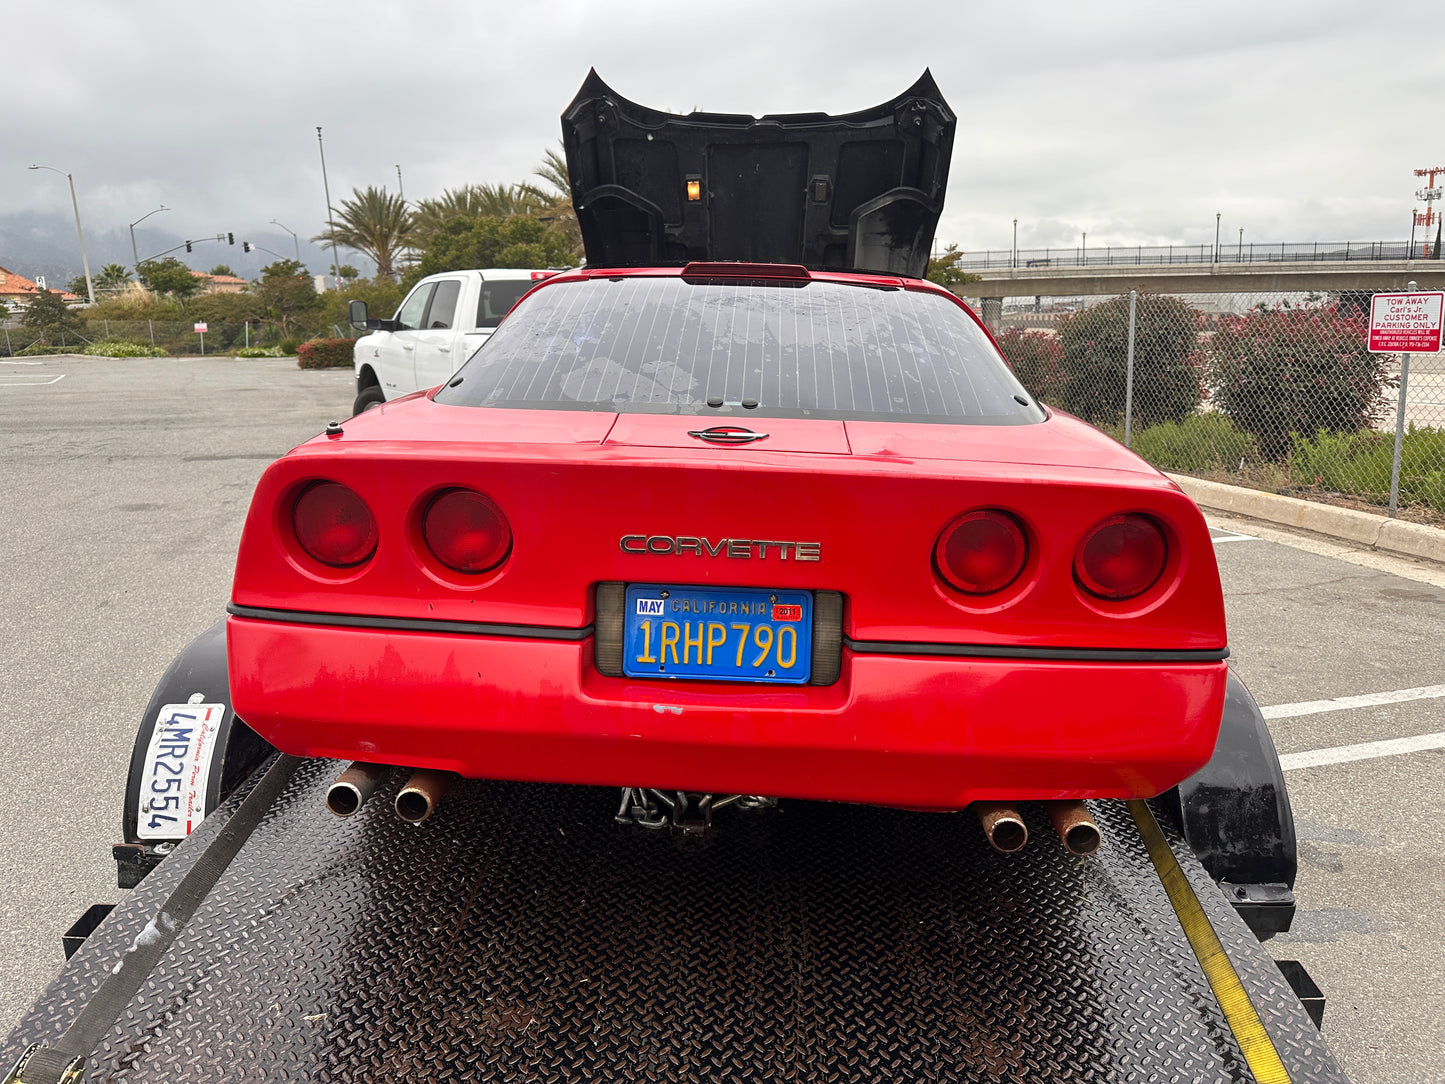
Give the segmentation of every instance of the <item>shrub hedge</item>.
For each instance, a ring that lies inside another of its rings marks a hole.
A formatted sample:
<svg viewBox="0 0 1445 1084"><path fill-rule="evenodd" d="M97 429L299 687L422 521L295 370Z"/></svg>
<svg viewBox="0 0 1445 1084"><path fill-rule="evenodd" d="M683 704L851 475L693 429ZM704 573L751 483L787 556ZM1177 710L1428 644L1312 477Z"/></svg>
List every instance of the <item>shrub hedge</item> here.
<svg viewBox="0 0 1445 1084"><path fill-rule="evenodd" d="M1027 330L1014 327L1006 329L996 337L999 348L1019 381L1038 401L1055 402L1063 374L1063 352L1057 336L1047 331Z"/></svg>
<svg viewBox="0 0 1445 1084"><path fill-rule="evenodd" d="M165 350L152 344L125 340L102 340L90 344L84 351L84 355L117 358L156 357L168 356Z"/></svg>
<svg viewBox="0 0 1445 1084"><path fill-rule="evenodd" d="M354 339L317 339L297 344L296 351L298 367L305 369L351 367L353 362Z"/></svg>

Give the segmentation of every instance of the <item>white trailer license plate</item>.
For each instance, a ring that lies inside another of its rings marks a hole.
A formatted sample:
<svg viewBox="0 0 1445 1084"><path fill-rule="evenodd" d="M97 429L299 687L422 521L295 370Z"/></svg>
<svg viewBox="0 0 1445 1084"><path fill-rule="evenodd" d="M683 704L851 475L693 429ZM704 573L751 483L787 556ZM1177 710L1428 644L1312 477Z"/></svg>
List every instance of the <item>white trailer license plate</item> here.
<svg viewBox="0 0 1445 1084"><path fill-rule="evenodd" d="M178 839L188 835L204 819L209 773L217 736L226 708L223 704L169 704L161 708L148 748L138 801L137 834L140 839Z"/></svg>

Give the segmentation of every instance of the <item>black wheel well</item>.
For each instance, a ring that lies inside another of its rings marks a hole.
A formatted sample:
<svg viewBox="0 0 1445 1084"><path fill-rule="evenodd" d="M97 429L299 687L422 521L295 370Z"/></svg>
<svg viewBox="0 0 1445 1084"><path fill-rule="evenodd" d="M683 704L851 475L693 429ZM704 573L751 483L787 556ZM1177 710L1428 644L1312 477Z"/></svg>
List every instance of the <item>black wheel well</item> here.
<svg viewBox="0 0 1445 1084"><path fill-rule="evenodd" d="M364 390L369 387L380 387L380 382L375 372L370 365L363 365L357 376L357 388L358 392Z"/></svg>

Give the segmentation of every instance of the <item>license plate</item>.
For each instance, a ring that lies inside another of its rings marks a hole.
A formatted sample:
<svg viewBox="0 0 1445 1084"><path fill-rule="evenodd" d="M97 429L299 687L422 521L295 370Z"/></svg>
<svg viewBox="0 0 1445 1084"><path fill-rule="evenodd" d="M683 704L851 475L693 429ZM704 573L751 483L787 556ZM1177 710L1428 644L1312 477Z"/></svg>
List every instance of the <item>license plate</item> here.
<svg viewBox="0 0 1445 1084"><path fill-rule="evenodd" d="M632 584L626 590L624 633L624 674L633 677L797 684L806 683L810 676L813 597L808 591Z"/></svg>
<svg viewBox="0 0 1445 1084"><path fill-rule="evenodd" d="M161 709L149 743L138 799L137 834L140 839L178 839L188 835L204 819L211 762L216 746L216 736L225 713L225 704L165 704Z"/></svg>

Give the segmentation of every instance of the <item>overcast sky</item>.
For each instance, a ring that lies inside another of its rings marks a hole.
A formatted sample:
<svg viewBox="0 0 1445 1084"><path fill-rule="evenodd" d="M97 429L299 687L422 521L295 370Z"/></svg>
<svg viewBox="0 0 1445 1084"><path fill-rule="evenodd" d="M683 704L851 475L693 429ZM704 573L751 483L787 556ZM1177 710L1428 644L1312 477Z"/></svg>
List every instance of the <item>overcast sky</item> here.
<svg viewBox="0 0 1445 1084"><path fill-rule="evenodd" d="M315 127L322 125L333 203L368 184L396 188L399 163L409 200L468 183L524 180L559 134L558 117L592 65L621 95L656 108L743 113L856 110L893 98L929 66L960 121L940 239L968 250L1009 247L1014 217L1021 247L1121 244L1212 242L1218 211L1225 240L1352 240L1408 237L1417 167L1445 163L1445 127L1438 105L1445 32L1424 6L1354 2L1236 3L830 3L418 2L320 4L250 0L245 4L0 0L6 108L0 115L0 264L27 274L5 251L46 254L80 269L64 178L25 168L35 161L73 173L94 268L107 257L130 263L127 224L163 202L171 208L136 229L142 259L163 242L230 231L291 255L291 239L268 223L274 217L305 237L321 231L325 209ZM273 257L215 244L198 247L191 266L224 262L250 276Z"/></svg>

